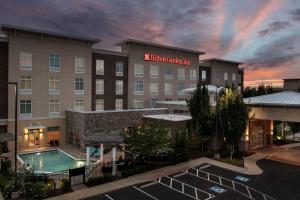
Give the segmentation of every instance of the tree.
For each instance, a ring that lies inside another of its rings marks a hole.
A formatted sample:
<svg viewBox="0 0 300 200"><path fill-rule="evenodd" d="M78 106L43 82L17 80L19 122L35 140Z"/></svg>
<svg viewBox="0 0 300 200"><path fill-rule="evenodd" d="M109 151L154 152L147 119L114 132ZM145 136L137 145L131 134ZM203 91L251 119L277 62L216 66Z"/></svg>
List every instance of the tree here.
<svg viewBox="0 0 300 200"><path fill-rule="evenodd" d="M189 124L189 138L194 137L193 141L196 142L197 140L199 144L202 144L202 151L203 149L203 143L208 140L210 135L211 135L213 126L215 121L213 120L212 109L210 102L210 98L207 87L204 83L198 83L196 90L194 91L189 99L187 99L187 105L191 115L192 119L190 123Z"/></svg>
<svg viewBox="0 0 300 200"><path fill-rule="evenodd" d="M217 103L219 120L220 122L221 128L225 137L230 150L230 158L232 159L234 152L235 146L238 144L241 137L245 131L247 126L248 118L248 113L246 105L244 104L242 96L231 88L225 88L220 94L219 99Z"/></svg>
<svg viewBox="0 0 300 200"><path fill-rule="evenodd" d="M181 130L178 130L175 134L175 140L173 144L172 145L172 150L174 162L177 163L183 162L188 160L189 158L189 154L188 150L189 150L187 134L187 130L185 129Z"/></svg>
<svg viewBox="0 0 300 200"><path fill-rule="evenodd" d="M289 122L288 124L290 127L291 132L292 130L293 135L293 139L295 139L295 133L297 133L300 129L300 123L296 122Z"/></svg>

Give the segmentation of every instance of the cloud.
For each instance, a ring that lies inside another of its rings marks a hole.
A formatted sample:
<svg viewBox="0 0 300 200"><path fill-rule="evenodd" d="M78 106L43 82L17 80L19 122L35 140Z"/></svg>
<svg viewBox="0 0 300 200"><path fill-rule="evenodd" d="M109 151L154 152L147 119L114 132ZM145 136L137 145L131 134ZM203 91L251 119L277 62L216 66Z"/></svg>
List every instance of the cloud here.
<svg viewBox="0 0 300 200"><path fill-rule="evenodd" d="M291 16L294 21L300 21L300 8L295 8L297 9L292 10L289 12Z"/></svg>
<svg viewBox="0 0 300 200"><path fill-rule="evenodd" d="M263 37L279 31L284 30L290 27L291 25L289 21L277 21L270 23L268 27L268 28L258 32L259 36Z"/></svg>

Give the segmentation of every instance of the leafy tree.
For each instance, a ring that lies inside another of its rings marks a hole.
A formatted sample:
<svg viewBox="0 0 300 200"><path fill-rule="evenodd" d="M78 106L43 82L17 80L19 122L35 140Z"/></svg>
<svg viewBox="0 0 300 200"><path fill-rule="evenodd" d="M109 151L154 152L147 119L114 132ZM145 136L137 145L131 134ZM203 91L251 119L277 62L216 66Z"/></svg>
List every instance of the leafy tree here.
<svg viewBox="0 0 300 200"><path fill-rule="evenodd" d="M259 85L257 89L255 88L246 87L243 92L243 97L245 98L257 96L269 94L271 94L275 92L272 86L270 85L266 86L262 84L263 85Z"/></svg>
<svg viewBox="0 0 300 200"><path fill-rule="evenodd" d="M218 113L220 124L227 143L230 149L230 158L232 159L234 152L235 147L238 143L246 128L248 120L248 113L246 105L244 104L242 96L231 88L225 88L220 94L219 101L218 99L217 105L218 109Z"/></svg>
<svg viewBox="0 0 300 200"><path fill-rule="evenodd" d="M174 162L177 163L183 162L188 160L189 158L189 150L187 134L187 130L178 130L176 134L175 132L175 140L173 144L172 145L172 150Z"/></svg>
<svg viewBox="0 0 300 200"><path fill-rule="evenodd" d="M293 134L293 138L295 139L295 133L297 133L300 129L300 123L296 122L289 122L288 125L290 126L290 130L291 130Z"/></svg>

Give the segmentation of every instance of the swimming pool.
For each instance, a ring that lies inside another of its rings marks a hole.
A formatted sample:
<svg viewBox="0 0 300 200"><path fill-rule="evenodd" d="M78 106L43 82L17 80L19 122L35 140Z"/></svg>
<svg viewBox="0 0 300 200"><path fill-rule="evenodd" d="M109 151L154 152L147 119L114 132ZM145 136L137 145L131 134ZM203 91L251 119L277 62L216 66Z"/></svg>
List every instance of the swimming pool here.
<svg viewBox="0 0 300 200"><path fill-rule="evenodd" d="M34 171L34 172L39 173L50 173L62 171L75 168L81 167L85 165L85 161L77 160L60 150L51 150L49 151L45 151L30 153L18 154L19 158L22 163L31 165Z"/></svg>

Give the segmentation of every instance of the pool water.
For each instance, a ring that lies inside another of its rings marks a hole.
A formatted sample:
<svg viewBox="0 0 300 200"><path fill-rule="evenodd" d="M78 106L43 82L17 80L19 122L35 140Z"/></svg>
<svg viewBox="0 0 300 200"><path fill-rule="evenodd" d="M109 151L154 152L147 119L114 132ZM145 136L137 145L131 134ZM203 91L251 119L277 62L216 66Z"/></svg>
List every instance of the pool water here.
<svg viewBox="0 0 300 200"><path fill-rule="evenodd" d="M28 163L32 166L34 171L37 172L46 172L48 173L53 172L57 172L66 170L80 167L84 166L85 163L83 161L77 160L74 159L61 151L57 150L53 150L49 151L45 151L36 153L20 154L19 156L23 161L25 164Z"/></svg>

